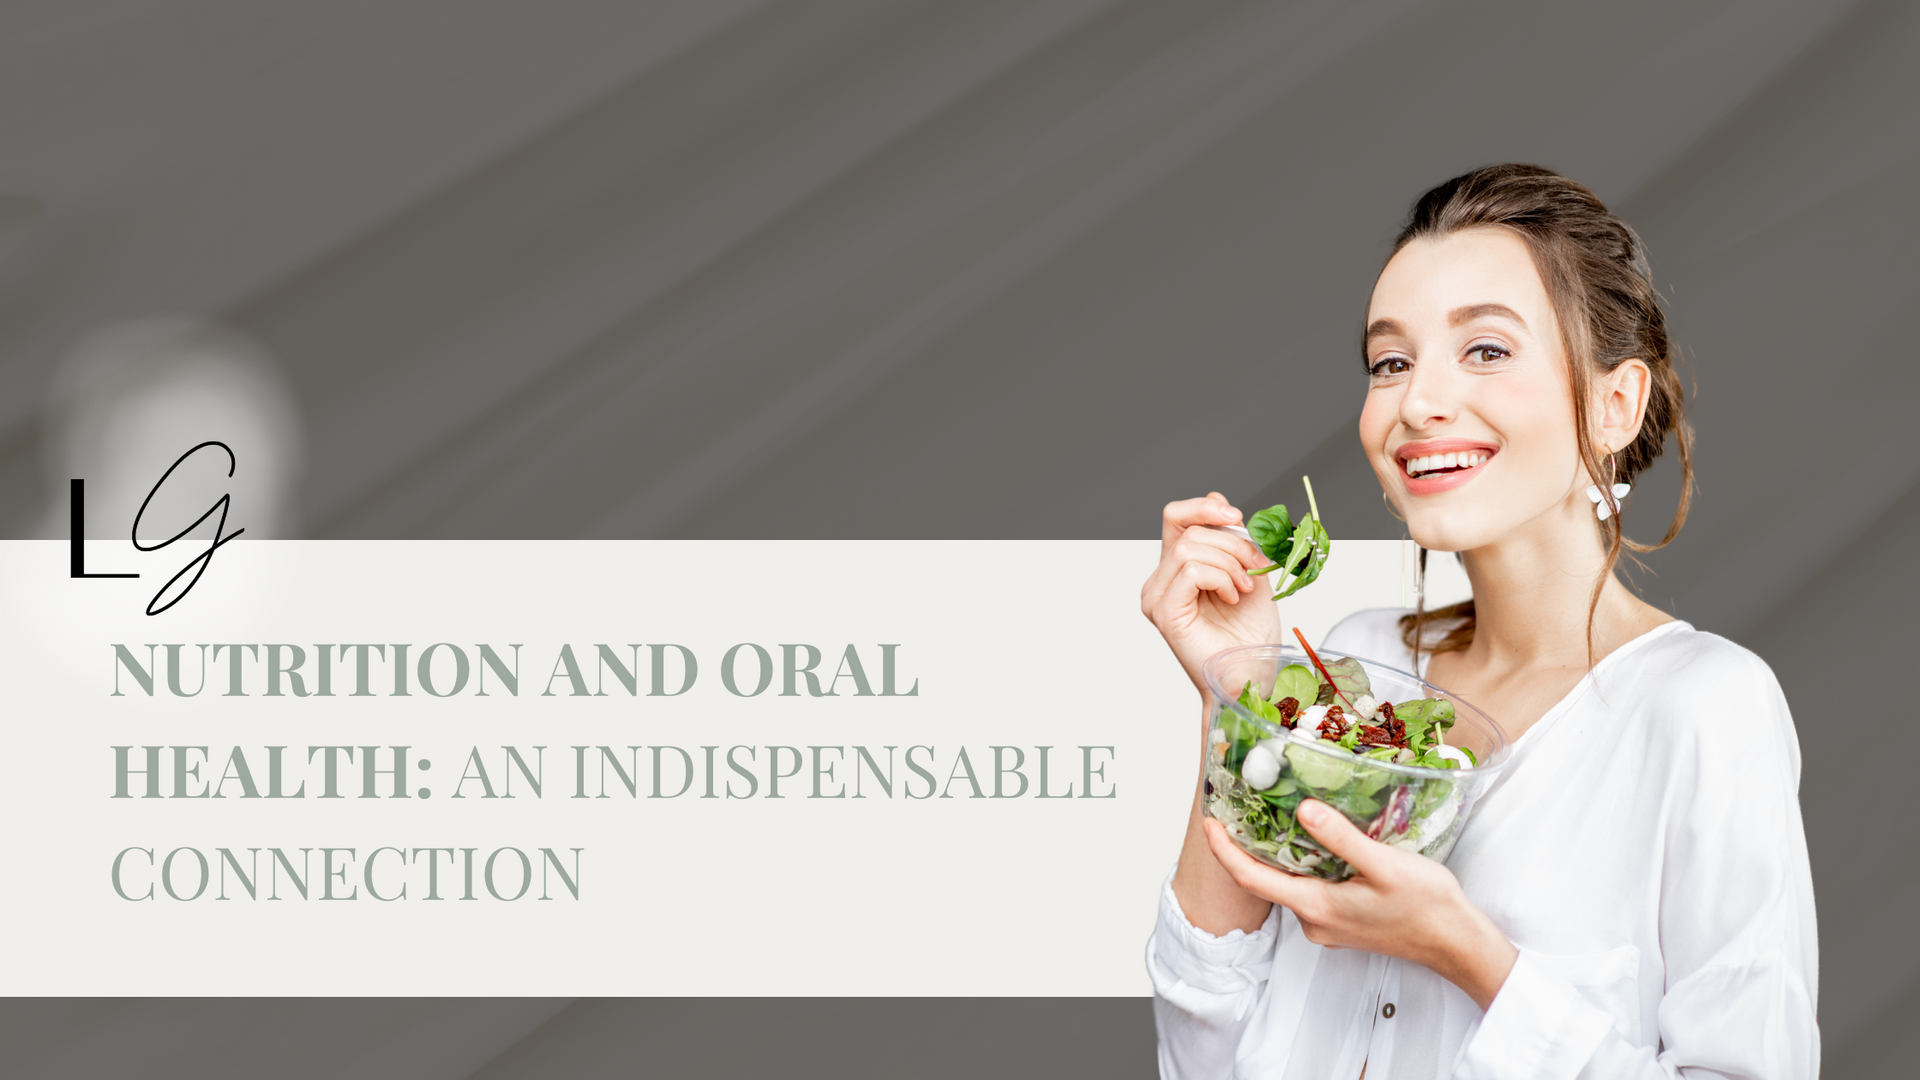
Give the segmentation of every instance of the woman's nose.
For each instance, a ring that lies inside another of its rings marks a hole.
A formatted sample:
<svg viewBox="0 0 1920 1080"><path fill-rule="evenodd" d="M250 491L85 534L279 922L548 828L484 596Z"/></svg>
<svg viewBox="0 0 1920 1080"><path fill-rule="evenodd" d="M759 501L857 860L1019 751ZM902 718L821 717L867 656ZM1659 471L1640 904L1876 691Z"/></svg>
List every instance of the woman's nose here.
<svg viewBox="0 0 1920 1080"><path fill-rule="evenodd" d="M1400 420L1408 429L1423 430L1443 426L1455 418L1459 411L1459 387L1450 366L1443 361L1437 362L1415 363L1401 401Z"/></svg>

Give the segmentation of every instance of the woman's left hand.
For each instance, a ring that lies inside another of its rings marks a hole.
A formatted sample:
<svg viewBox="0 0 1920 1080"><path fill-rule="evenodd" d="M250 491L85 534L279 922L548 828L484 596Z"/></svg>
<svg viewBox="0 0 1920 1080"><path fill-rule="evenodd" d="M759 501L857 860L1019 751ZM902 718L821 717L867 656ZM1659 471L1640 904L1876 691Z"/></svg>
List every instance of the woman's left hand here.
<svg viewBox="0 0 1920 1080"><path fill-rule="evenodd" d="M1332 948L1352 948L1402 958L1428 967L1465 991L1483 1010L1489 1006L1517 958L1518 950L1466 897L1453 873L1437 861L1369 839L1341 814L1315 799L1301 802L1295 818L1323 847L1352 866L1356 874L1341 884L1290 875L1260 863L1234 844L1215 820L1206 819L1208 843L1217 860L1241 889L1286 907L1298 918L1309 941Z"/></svg>

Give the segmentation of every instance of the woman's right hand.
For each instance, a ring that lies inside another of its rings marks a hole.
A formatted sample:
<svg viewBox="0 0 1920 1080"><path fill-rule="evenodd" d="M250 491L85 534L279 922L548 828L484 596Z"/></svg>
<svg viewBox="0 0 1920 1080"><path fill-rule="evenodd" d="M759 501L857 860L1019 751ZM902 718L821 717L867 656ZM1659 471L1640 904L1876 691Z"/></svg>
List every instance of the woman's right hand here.
<svg viewBox="0 0 1920 1080"><path fill-rule="evenodd" d="M1164 510L1161 560L1142 589L1142 611L1164 637L1198 690L1206 694L1199 668L1207 657L1230 646L1276 642L1281 628L1268 585L1246 572L1272 563L1254 543L1216 526L1241 525L1243 516L1217 491L1205 497L1169 503Z"/></svg>

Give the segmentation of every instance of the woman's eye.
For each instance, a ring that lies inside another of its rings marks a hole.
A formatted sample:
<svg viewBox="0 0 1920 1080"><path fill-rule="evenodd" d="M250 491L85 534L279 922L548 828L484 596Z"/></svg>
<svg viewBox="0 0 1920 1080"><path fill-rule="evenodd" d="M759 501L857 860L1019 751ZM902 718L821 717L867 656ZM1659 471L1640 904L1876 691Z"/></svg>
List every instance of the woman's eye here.
<svg viewBox="0 0 1920 1080"><path fill-rule="evenodd" d="M1412 364L1404 358L1390 355L1373 363L1369 369L1370 376L1379 377L1400 374L1410 370Z"/></svg>
<svg viewBox="0 0 1920 1080"><path fill-rule="evenodd" d="M1467 353L1469 357L1479 354L1482 363L1494 363L1509 358L1512 354L1507 350L1494 344L1480 344L1469 349Z"/></svg>

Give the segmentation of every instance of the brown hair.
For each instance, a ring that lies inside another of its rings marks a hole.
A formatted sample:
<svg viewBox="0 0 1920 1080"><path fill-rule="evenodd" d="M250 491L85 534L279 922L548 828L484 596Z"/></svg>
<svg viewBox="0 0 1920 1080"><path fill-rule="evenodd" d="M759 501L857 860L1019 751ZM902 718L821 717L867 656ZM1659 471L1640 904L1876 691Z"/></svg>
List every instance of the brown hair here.
<svg viewBox="0 0 1920 1080"><path fill-rule="evenodd" d="M1641 544L1623 537L1618 507L1600 526L1606 542L1606 572L1596 584L1589 605L1589 654L1593 616L1606 581L1624 549L1651 551L1669 543L1684 525L1693 489L1691 430L1684 417L1684 396L1674 365L1663 312L1640 239L1587 188L1536 165L1502 164L1479 168L1432 188L1416 202L1392 249L1396 254L1414 239L1439 238L1474 227L1499 227L1513 231L1526 243L1560 324L1572 390L1574 423L1579 455L1591 477L1630 482L1663 452L1668 434L1675 436L1683 475L1678 506L1664 537L1656 544ZM1651 374L1649 398L1638 436L1613 454L1612 469L1595 445L1588 411L1592 379L1635 357L1646 364ZM1473 639L1475 616L1472 600L1425 613L1424 598L1414 614L1401 619L1403 637L1417 659L1424 645L1434 653L1465 649ZM1449 623L1444 637L1428 646L1422 636L1427 617Z"/></svg>

